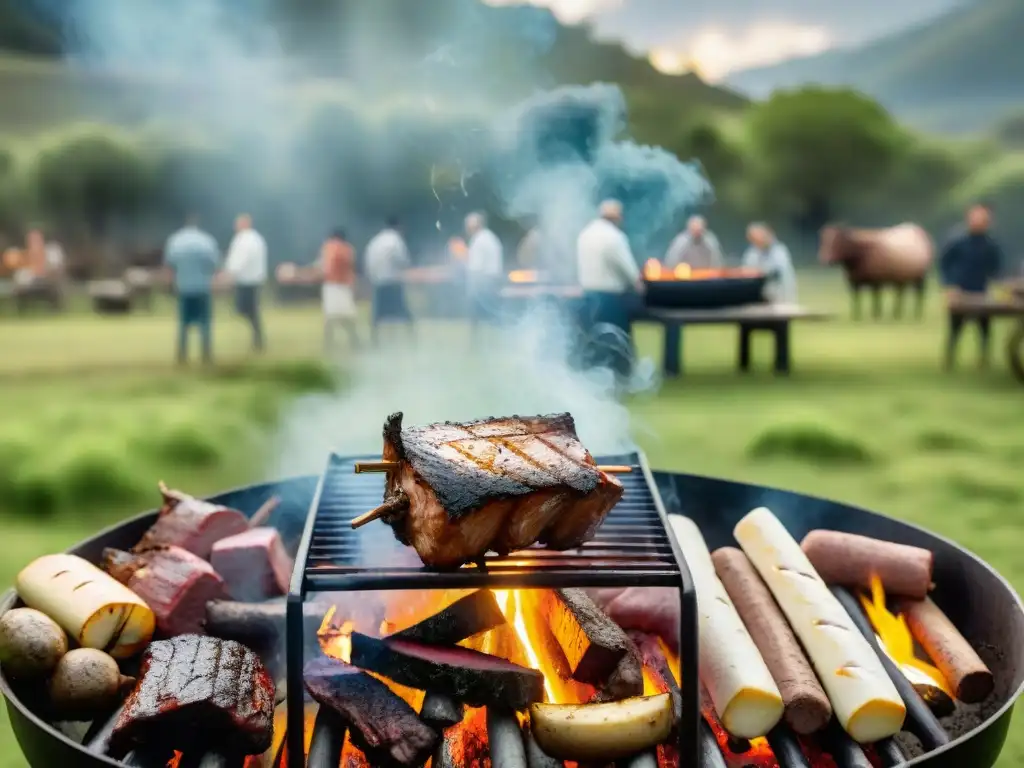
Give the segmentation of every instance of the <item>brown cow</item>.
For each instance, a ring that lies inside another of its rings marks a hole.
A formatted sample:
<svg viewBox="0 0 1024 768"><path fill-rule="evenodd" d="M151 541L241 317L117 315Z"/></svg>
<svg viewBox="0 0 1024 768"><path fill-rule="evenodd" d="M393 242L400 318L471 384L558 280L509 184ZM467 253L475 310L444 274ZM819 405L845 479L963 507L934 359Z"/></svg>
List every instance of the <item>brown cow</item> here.
<svg viewBox="0 0 1024 768"><path fill-rule="evenodd" d="M851 292L853 319L860 319L860 291L868 287L873 293L873 316L877 320L882 314L881 301L882 289L887 286L894 287L896 294L893 316L897 318L902 316L904 290L909 286L917 293L916 316L922 318L926 278L934 258L934 245L928 233L916 224L905 223L894 227L879 229L858 229L832 225L824 227L821 232L819 258L823 264L831 265L838 264L845 270Z"/></svg>

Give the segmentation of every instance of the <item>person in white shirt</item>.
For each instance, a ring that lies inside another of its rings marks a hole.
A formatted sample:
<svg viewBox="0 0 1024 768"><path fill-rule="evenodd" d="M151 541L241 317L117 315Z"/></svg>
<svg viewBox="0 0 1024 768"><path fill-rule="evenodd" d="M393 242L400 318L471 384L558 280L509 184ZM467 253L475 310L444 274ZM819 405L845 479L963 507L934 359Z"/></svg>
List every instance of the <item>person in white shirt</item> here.
<svg viewBox="0 0 1024 768"><path fill-rule="evenodd" d="M495 302L501 281L504 276L504 255L502 243L487 226L486 218L480 213L472 213L465 219L465 227L468 243L466 266L467 289L471 310L470 315L474 329L480 320L496 318Z"/></svg>
<svg viewBox="0 0 1024 768"><path fill-rule="evenodd" d="M716 269L722 267L723 263L721 248L717 237L707 229L705 218L696 214L688 220L686 230L678 235L672 242L665 257L664 266L670 270L681 264L686 264L692 269Z"/></svg>
<svg viewBox="0 0 1024 768"><path fill-rule="evenodd" d="M591 361L594 365L610 368L621 376L628 376L632 365L633 349L631 330L631 306L637 294L642 294L644 290L643 278L632 252L627 236L621 229L623 210L620 201L608 200L601 204L599 216L582 230L577 241L577 270L579 283L584 293L585 322L589 327L591 339ZM617 339L605 339L609 332Z"/></svg>
<svg viewBox="0 0 1024 768"><path fill-rule="evenodd" d="M258 352L263 350L265 345L260 307L260 292L267 279L267 245L262 235L253 228L252 218L247 213L237 216L235 224L236 233L229 246L225 265L225 269L234 285L237 312L248 321L252 329L252 342L254 350Z"/></svg>
<svg viewBox="0 0 1024 768"><path fill-rule="evenodd" d="M796 277L789 249L776 239L774 232L767 224L756 222L749 225L747 232L747 238L751 246L744 255L743 266L763 272L767 278L765 292L765 297L769 302L779 304L795 304L797 300L797 288Z"/></svg>
<svg viewBox="0 0 1024 768"><path fill-rule="evenodd" d="M413 332L413 319L406 302L403 272L411 266L411 258L405 241L401 234L398 217L391 217L387 220L385 228L370 240L365 250L365 265L367 277L372 287L371 336L373 343L377 343L379 325L386 321L404 321Z"/></svg>

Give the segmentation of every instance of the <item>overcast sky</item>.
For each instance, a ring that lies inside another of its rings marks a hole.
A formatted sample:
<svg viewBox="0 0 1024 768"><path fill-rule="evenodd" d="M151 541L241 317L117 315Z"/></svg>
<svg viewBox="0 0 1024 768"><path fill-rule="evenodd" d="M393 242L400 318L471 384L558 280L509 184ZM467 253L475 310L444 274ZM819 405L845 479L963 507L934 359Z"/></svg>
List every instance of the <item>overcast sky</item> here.
<svg viewBox="0 0 1024 768"><path fill-rule="evenodd" d="M932 17L958 4L964 0L527 0L533 4L551 7L564 21L590 20L602 36L622 39L633 49L650 52L655 63L667 70L680 70L692 64L710 79L719 79L731 71L771 63L798 55L815 53L830 47L860 42ZM509 4L523 0L488 0L494 4Z"/></svg>

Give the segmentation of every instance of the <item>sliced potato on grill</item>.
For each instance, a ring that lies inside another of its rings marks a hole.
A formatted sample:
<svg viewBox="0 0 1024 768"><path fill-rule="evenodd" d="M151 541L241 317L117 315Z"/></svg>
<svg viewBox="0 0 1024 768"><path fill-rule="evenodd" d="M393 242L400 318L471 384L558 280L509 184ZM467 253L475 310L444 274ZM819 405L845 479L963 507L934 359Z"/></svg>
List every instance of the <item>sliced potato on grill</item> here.
<svg viewBox="0 0 1024 768"><path fill-rule="evenodd" d="M608 762L640 752L668 740L673 726L673 711L671 697L667 694L631 698L607 703L571 705L540 703L531 705L530 713L532 733L538 745L546 755L563 760Z"/></svg>

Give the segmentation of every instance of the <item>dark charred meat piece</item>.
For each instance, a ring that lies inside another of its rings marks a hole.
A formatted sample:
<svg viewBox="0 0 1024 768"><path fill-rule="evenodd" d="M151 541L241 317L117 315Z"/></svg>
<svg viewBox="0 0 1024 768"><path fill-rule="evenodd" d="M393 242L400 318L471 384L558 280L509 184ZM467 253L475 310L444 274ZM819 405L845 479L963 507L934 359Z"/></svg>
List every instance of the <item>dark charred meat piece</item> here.
<svg viewBox="0 0 1024 768"><path fill-rule="evenodd" d="M275 685L257 655L239 643L196 635L184 635L152 643L143 656L139 682L127 700L111 736L110 754L120 756L137 747L171 746L175 750L204 752L216 749L224 753L246 755L263 753L270 747L272 740Z"/></svg>
<svg viewBox="0 0 1024 768"><path fill-rule="evenodd" d="M158 632L165 637L204 633L207 601L225 599L227 595L224 582L209 563L188 551L178 547L161 547L137 554L109 548L103 552L103 569L142 598L155 614Z"/></svg>
<svg viewBox="0 0 1024 768"><path fill-rule="evenodd" d="M240 533L248 529L249 525L247 518L239 511L200 500L181 492L168 489L161 484L161 491L164 500L157 520L132 550L138 552L162 546L178 546L204 559L209 559L213 544L220 539Z"/></svg>
<svg viewBox="0 0 1024 768"><path fill-rule="evenodd" d="M303 672L306 689L320 705L331 708L347 723L353 743L365 753L371 765L393 768L412 768L422 765L438 743L438 734L420 720L416 713L407 703L380 681L348 664L328 657L320 657L308 663Z"/></svg>
<svg viewBox="0 0 1024 768"><path fill-rule="evenodd" d="M538 541L553 549L575 548L591 538L624 491L617 479L599 470L591 455L579 440L571 414L499 418L463 423L448 422L403 429L401 412L389 417L384 428L383 460L398 462L398 470L389 474L385 501L408 500L402 509L384 516L401 542L414 547L426 565L445 569L474 561L490 550L503 554L528 547Z"/></svg>
<svg viewBox="0 0 1024 768"><path fill-rule="evenodd" d="M437 613L410 627L389 636L393 638L417 641L437 645L454 645L481 632L487 631L506 623L505 617L497 604L492 591L488 589L479 589L455 601Z"/></svg>
<svg viewBox="0 0 1024 768"><path fill-rule="evenodd" d="M515 664L502 658L457 646L437 646L396 639L379 640L354 632L351 636L351 661L353 665L389 678L402 685L446 695L473 707L503 705L519 710L544 699L544 677L539 671Z"/></svg>

